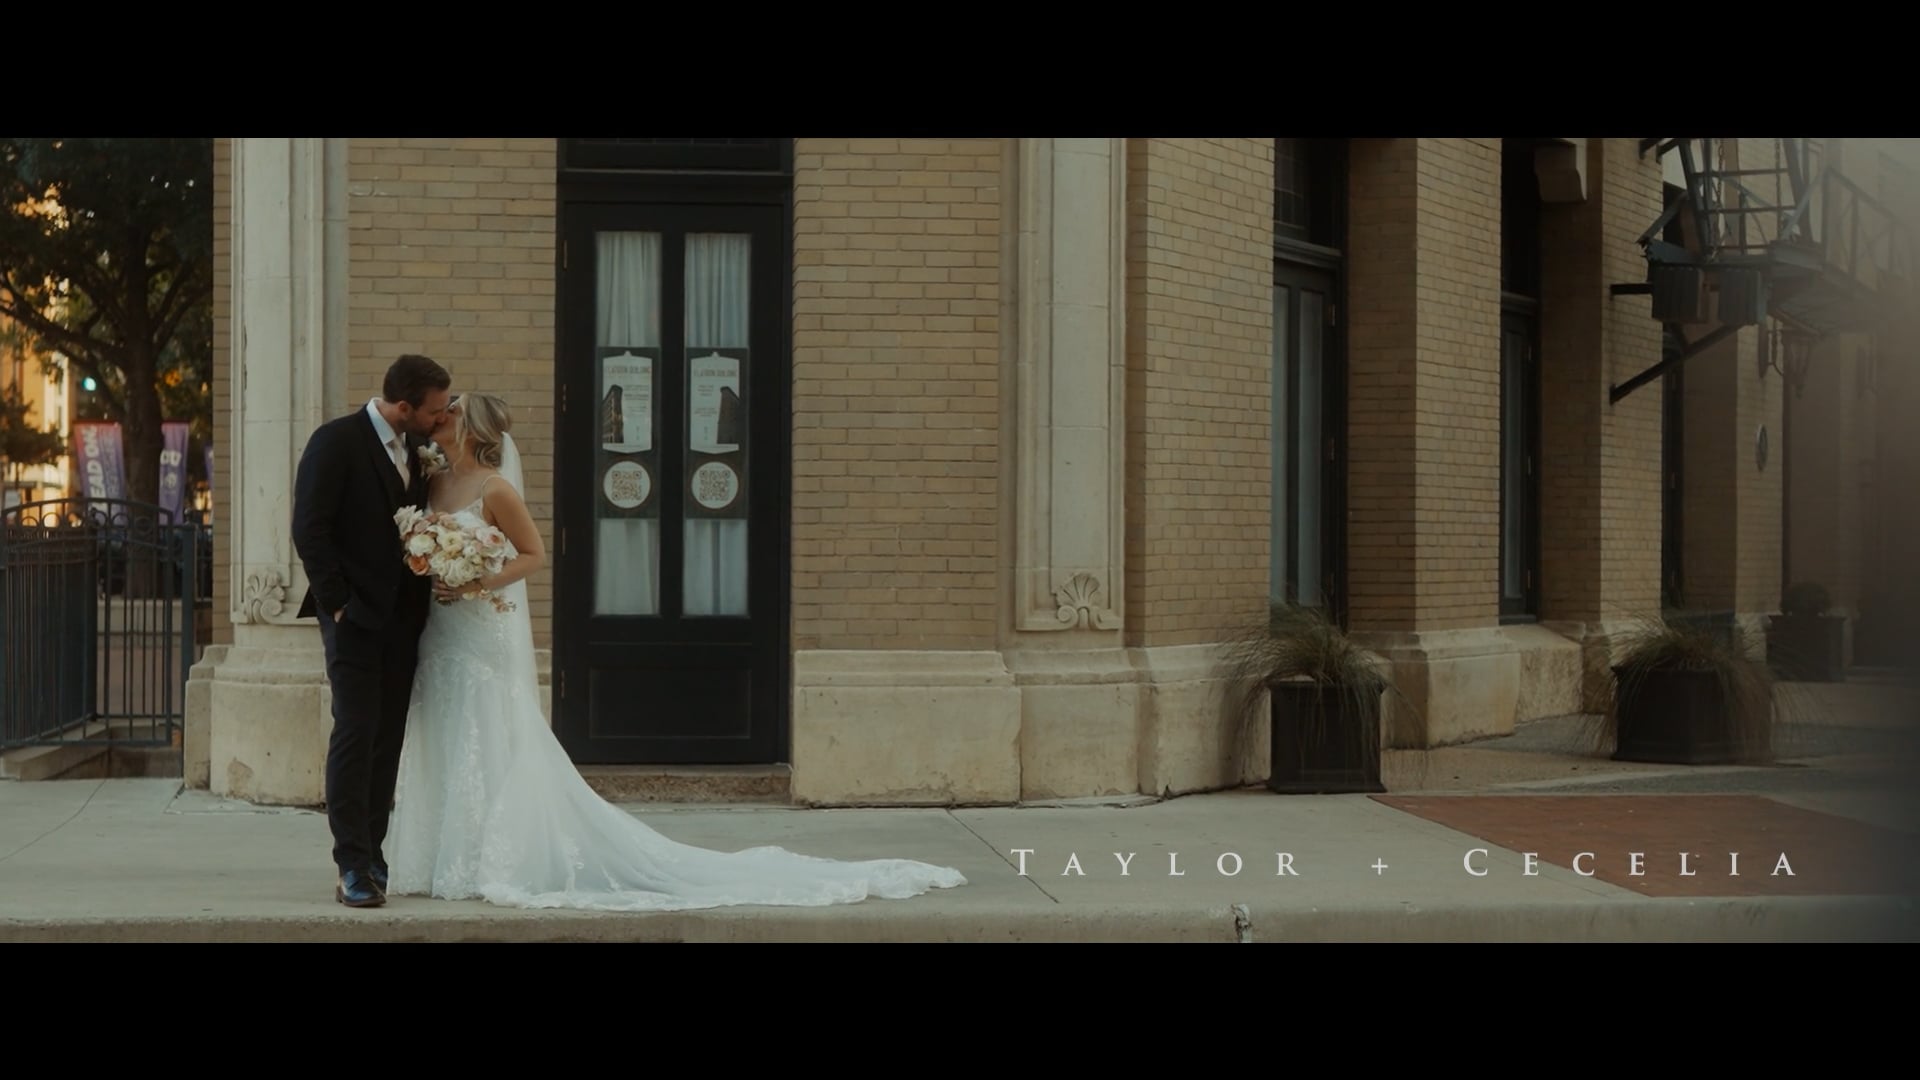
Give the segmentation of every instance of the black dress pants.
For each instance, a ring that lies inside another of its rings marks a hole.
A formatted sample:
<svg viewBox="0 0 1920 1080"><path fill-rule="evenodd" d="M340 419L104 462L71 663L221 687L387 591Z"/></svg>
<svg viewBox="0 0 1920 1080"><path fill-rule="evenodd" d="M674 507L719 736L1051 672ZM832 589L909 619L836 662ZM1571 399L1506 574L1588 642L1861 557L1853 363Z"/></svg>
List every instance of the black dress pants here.
<svg viewBox="0 0 1920 1080"><path fill-rule="evenodd" d="M325 612L318 617L325 647L327 673L332 691L332 727L325 776L327 814L334 841L332 855L339 871L368 871L376 860L385 865L382 848L390 820L416 664L421 621L406 610L396 612L380 630L370 630L345 619L337 623Z"/></svg>

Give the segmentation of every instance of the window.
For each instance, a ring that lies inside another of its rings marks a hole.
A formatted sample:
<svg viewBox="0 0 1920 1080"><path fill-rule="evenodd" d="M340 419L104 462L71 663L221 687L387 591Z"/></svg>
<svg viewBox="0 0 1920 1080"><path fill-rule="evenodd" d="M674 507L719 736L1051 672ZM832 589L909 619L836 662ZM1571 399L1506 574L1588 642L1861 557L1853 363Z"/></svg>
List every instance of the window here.
<svg viewBox="0 0 1920 1080"><path fill-rule="evenodd" d="M1527 620L1538 616L1539 546L1539 306L1541 265L1540 212L1541 202L1534 167L1534 140L1505 139L1502 148L1501 272L1502 300L1500 367L1501 437L1500 614L1505 620Z"/></svg>
<svg viewBox="0 0 1920 1080"><path fill-rule="evenodd" d="M1275 233L1277 241L1291 241L1338 253L1344 246L1345 176L1345 140L1323 139L1275 139Z"/></svg>
<svg viewBox="0 0 1920 1080"><path fill-rule="evenodd" d="M1344 140L1276 139L1275 146L1273 338L1271 395L1270 598L1326 609L1340 619L1344 581L1344 351L1338 315L1344 268L1346 145Z"/></svg>

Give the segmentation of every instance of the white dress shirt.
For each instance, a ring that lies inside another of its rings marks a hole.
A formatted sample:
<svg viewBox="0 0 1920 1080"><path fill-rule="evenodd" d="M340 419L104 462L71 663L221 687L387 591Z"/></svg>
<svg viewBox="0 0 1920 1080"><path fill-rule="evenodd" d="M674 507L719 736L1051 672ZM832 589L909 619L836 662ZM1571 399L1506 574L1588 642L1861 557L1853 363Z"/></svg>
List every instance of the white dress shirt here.
<svg viewBox="0 0 1920 1080"><path fill-rule="evenodd" d="M381 413L378 407L380 398L370 399L366 408L377 434L385 445L404 486L409 479L404 438L394 430Z"/></svg>

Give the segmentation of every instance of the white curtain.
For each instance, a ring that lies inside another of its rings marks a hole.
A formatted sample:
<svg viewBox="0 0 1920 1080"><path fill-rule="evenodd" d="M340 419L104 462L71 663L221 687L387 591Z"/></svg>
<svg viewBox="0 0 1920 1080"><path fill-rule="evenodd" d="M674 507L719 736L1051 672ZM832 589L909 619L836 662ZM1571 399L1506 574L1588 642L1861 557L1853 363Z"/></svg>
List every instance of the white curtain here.
<svg viewBox="0 0 1920 1080"><path fill-rule="evenodd" d="M605 232L597 233L597 344L602 347L658 348L661 343L661 299L662 239L659 233ZM659 521L651 518L614 518L599 520L595 582L595 607L597 614L644 615L658 614L659 576ZM600 386L596 399L606 390Z"/></svg>
<svg viewBox="0 0 1920 1080"><path fill-rule="evenodd" d="M686 369L692 356L711 349L749 347L751 237L743 234L694 234L687 237L685 287L685 356L663 358ZM662 236L658 233L604 232L597 234L597 344L603 347L661 347ZM684 614L742 616L749 613L747 586L748 523L744 520L691 520L685 520ZM597 614L649 615L659 613L659 520L615 518L599 521L595 583ZM739 374L743 393L749 380L745 365ZM680 404L684 424L690 403ZM676 407L656 401L655 408Z"/></svg>
<svg viewBox="0 0 1920 1080"><path fill-rule="evenodd" d="M751 236L737 234L692 234L687 237L685 287L687 356L679 360L685 364L708 349L747 348L749 343ZM703 520L685 520L684 610L687 615L748 615L748 523L745 519ZM746 393L752 356L739 372L740 390L748 414L757 406ZM743 446L751 473L752 447L743 437ZM742 434L750 426L742 420Z"/></svg>

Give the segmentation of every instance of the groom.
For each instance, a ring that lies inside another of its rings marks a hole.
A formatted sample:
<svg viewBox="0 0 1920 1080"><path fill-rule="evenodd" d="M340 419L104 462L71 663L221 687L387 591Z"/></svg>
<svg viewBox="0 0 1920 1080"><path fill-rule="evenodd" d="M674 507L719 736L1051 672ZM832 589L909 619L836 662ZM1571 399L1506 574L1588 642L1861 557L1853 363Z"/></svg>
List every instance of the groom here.
<svg viewBox="0 0 1920 1080"><path fill-rule="evenodd" d="M450 374L427 356L403 355L387 370L381 395L354 412L321 425L310 438L297 471L292 536L310 585L298 615L318 618L332 693L333 724L326 767L325 798L339 876L335 899L353 908L383 905L389 872L381 850L392 807L420 637L430 604L431 582L408 571L394 516L402 506L425 506L427 485L417 450L449 418Z"/></svg>

